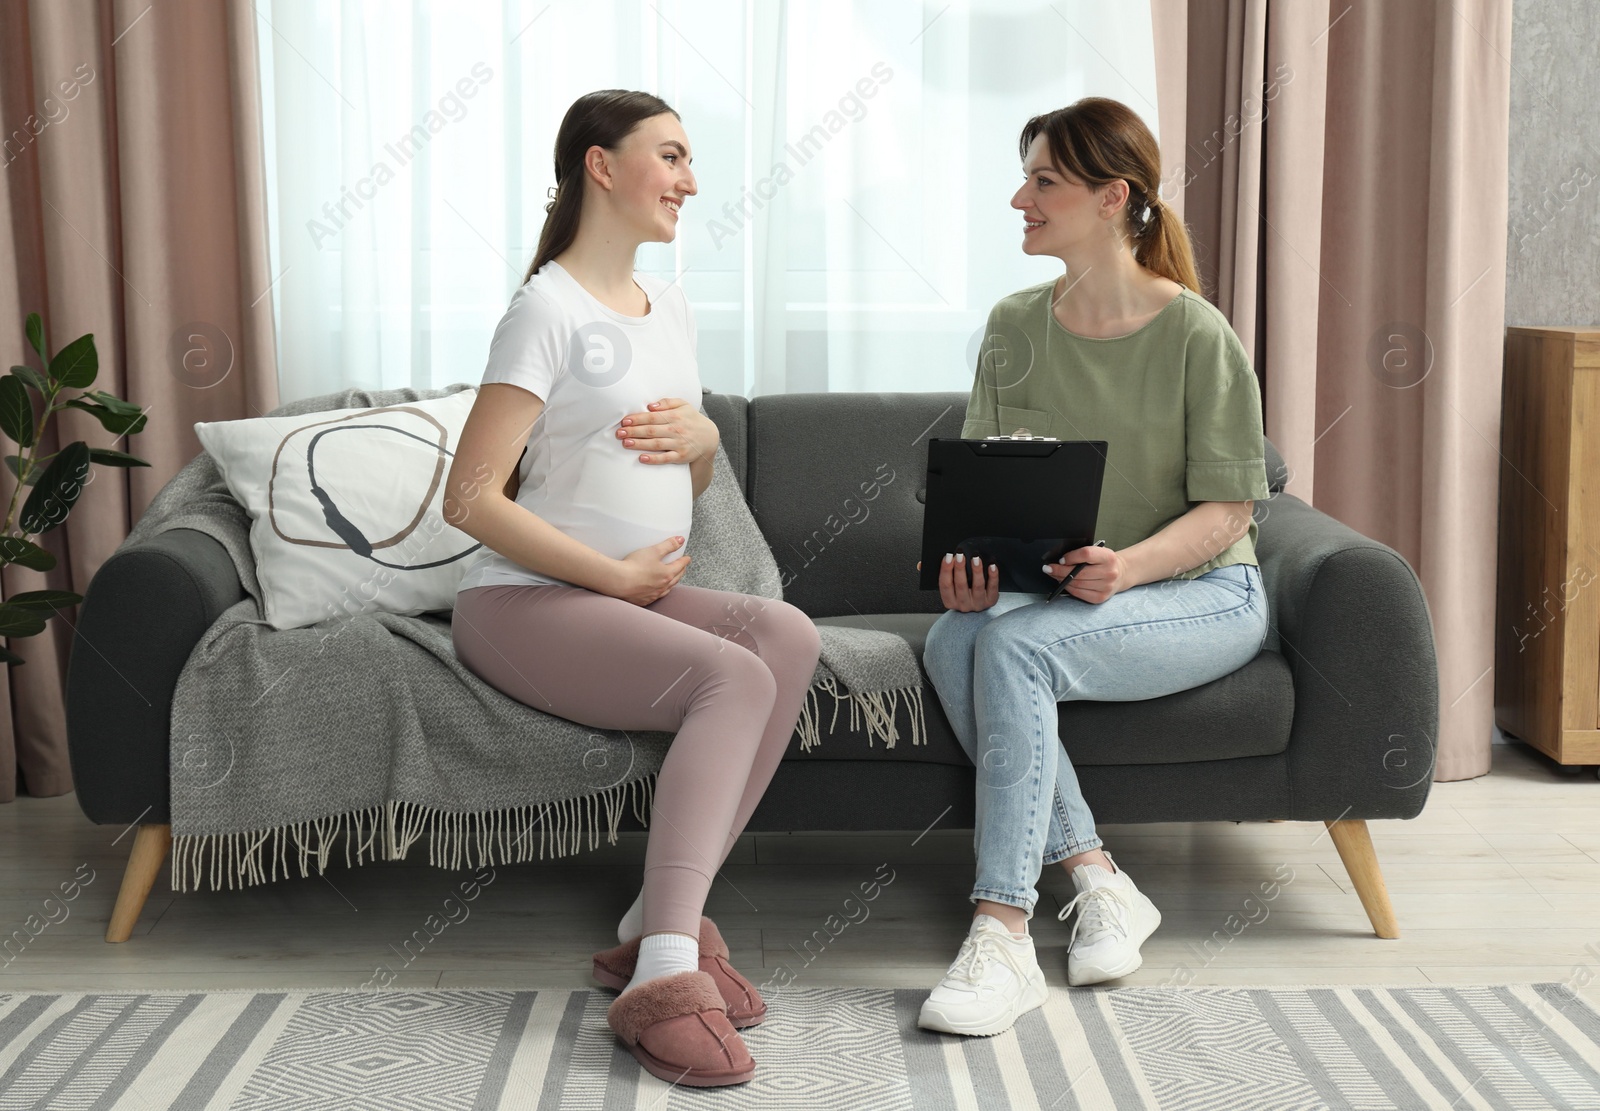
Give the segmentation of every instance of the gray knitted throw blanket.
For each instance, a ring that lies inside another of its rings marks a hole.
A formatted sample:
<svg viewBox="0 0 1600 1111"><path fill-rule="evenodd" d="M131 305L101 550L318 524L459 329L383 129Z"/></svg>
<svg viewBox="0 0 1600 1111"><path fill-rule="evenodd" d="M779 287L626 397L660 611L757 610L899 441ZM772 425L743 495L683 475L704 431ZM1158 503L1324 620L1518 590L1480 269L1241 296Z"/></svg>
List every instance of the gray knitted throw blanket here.
<svg viewBox="0 0 1600 1111"><path fill-rule="evenodd" d="M309 627L275 630L263 620L246 511L233 499L214 461L203 451L163 487L122 544L131 547L173 527L198 530L218 540L231 556L247 597L221 614L197 644L179 677L173 697L170 740L172 883L175 891L242 886L288 877L293 862L303 877L324 871L342 841L346 865L403 858L426 835L431 865L456 869L568 854L597 846L601 830L613 845L625 805L647 823L655 778L673 733L595 729L527 707L482 681L454 655L448 611L407 616L384 613L336 617ZM862 717L870 739L896 744L895 709L903 697L911 711L913 745L922 740L921 668L909 643L893 633L819 625L821 656L798 726L805 752L820 743L819 694L834 696L833 730L841 701L850 704L852 729ZM725 451L719 446L713 483L694 503L686 584L781 599L778 567L743 498ZM458 383L442 390L348 391L290 403L267 414L276 417L425 400L473 387Z"/></svg>

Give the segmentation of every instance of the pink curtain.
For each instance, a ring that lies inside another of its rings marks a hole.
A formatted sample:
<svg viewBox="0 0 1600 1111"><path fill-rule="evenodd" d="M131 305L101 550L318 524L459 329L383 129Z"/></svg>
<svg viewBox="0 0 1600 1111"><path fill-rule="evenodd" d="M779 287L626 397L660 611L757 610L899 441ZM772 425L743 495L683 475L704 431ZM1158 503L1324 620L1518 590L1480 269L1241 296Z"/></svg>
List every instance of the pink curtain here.
<svg viewBox="0 0 1600 1111"><path fill-rule="evenodd" d="M133 453L152 465L128 470L98 466L67 521L38 540L59 560L49 573L8 566L0 577L4 595L47 587L84 593L90 579L163 484L200 449L192 423L254 416L277 405L254 12L244 0L132 0L98 3L35 0L0 5L0 162L0 349L11 362L40 366L24 339L23 318L35 310L43 316L52 352L83 333L94 333L101 371L93 386L138 403L149 413L146 431L117 441L86 412L58 412L38 452L45 455L76 439ZM63 794L73 789L66 751L63 689L76 614L75 606L51 619L44 634L8 642L28 663L4 667L7 681L0 687L0 799ZM0 469L0 499L9 505L16 482L9 469Z"/></svg>
<svg viewBox="0 0 1600 1111"><path fill-rule="evenodd" d="M1441 717L1436 780L1484 775L1490 766L1500 383L1504 308L1511 11L1503 0L1384 4L1366 0L1153 0L1166 193L1190 226L1206 291L1232 321L1262 377L1267 432L1292 468L1288 491L1398 551L1416 568L1428 599L1438 646Z"/></svg>

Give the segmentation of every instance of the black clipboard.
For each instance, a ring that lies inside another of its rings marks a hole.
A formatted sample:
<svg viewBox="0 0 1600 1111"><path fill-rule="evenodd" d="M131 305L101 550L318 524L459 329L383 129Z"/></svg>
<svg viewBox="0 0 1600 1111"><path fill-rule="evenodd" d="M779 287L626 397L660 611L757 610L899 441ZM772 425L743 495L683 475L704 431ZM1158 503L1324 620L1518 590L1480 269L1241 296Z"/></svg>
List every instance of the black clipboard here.
<svg viewBox="0 0 1600 1111"><path fill-rule="evenodd" d="M1000 568L998 590L1048 594L1059 582L1044 572L1040 565L1055 562L1068 551L1094 544L1108 442L997 438L987 439L932 438L929 442L919 588L936 591L944 553L964 554L969 565L974 555Z"/></svg>

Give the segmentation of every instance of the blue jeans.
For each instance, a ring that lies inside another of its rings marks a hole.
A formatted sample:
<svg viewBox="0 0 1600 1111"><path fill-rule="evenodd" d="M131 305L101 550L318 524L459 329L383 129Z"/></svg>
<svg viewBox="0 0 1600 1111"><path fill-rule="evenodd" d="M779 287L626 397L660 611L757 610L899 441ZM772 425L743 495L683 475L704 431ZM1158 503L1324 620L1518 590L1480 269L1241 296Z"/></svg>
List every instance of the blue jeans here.
<svg viewBox="0 0 1600 1111"><path fill-rule="evenodd" d="M971 897L1023 908L1032 918L1042 866L1100 847L1092 817L1058 735L1058 702L1066 700L1127 701L1158 697L1199 686L1239 669L1259 653L1268 632L1268 606L1256 565L1234 563L1191 579L1172 579L1131 587L1096 605L1066 594L1045 605L1044 594L1001 592L994 607L974 612L946 611L930 628L922 661L961 746L977 768L975 839L977 878Z"/></svg>

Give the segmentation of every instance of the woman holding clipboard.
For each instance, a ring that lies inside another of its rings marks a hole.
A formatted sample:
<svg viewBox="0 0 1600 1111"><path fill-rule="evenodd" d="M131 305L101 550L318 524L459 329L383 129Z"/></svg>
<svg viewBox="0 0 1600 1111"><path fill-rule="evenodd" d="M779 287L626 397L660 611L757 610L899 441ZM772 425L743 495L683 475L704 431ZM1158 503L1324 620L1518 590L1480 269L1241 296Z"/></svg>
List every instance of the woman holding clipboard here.
<svg viewBox="0 0 1600 1111"><path fill-rule="evenodd" d="M1026 122L1019 143L1025 181L1010 202L1023 218L1023 252L1056 257L1066 265L1063 277L1004 297L992 309L962 432L969 440L1017 432L1109 443L1098 529L1104 544L1075 549L1045 571L1058 580L1073 576L1061 597L999 591L997 568L946 554L938 576L945 612L929 630L923 662L959 741L977 768L975 914L957 957L920 1010L924 1028L974 1035L999 1034L1048 996L1028 929L1044 864L1066 868L1078 893L1058 917L1075 912L1068 958L1068 983L1091 984L1129 974L1141 965L1140 946L1161 921L1158 910L1106 853L1057 732L1060 700L1137 701L1196 687L1237 670L1258 654L1268 632L1268 610L1255 555L1254 499L1268 497L1259 386L1246 354L1223 314L1201 296L1186 228L1160 198L1160 149L1136 113L1113 99L1087 98Z"/></svg>

